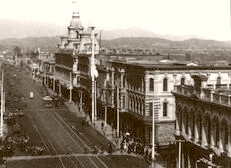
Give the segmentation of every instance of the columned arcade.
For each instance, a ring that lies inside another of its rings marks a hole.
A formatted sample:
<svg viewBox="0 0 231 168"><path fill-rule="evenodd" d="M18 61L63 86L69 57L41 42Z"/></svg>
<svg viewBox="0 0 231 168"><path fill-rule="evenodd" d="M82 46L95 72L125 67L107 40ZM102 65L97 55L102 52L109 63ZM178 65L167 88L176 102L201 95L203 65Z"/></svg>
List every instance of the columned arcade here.
<svg viewBox="0 0 231 168"><path fill-rule="evenodd" d="M182 147L181 160L181 167L206 167L210 166L213 167L220 166L226 168L231 166L231 113L230 115L231 107L231 94L229 90L225 88L223 90L217 89L213 89L203 88L203 84L197 88L196 84L195 82L195 87L183 85L179 86L175 86L175 90L173 92L176 98L176 132L175 134L177 139L184 140ZM203 79L201 77L201 82L203 83Z"/></svg>

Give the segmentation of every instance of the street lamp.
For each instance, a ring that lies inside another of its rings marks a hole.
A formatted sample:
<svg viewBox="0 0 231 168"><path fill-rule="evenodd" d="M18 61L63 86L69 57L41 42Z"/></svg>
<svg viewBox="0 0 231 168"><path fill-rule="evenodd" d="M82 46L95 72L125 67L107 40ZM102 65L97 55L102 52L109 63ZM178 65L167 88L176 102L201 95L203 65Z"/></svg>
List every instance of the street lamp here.
<svg viewBox="0 0 231 168"><path fill-rule="evenodd" d="M105 117L104 115L105 119L104 124L105 128L107 125L107 109L109 96L108 93L109 95L108 91L109 92L108 88L109 90L108 85L109 85L109 81L106 81L105 94Z"/></svg>
<svg viewBox="0 0 231 168"><path fill-rule="evenodd" d="M155 166L155 113L158 112L159 107L160 105L158 101L156 100L158 100L155 96L153 100L154 111L153 109L152 112L152 167L154 168Z"/></svg>
<svg viewBox="0 0 231 168"><path fill-rule="evenodd" d="M91 79L92 89L91 87L92 93L91 92L92 96L92 122L95 127L95 115L96 105L95 88L96 90L95 83L95 79L98 75L98 73L96 69L95 60L95 52L94 54L95 46L95 36L94 31L95 27L90 27L91 31L91 35L92 47L91 62L90 61L91 68L90 66L91 72Z"/></svg>
<svg viewBox="0 0 231 168"><path fill-rule="evenodd" d="M117 91L116 90L117 94L117 139L119 136L119 131L120 117L120 102L119 93L120 89L119 86L119 82L117 82L117 89L116 87Z"/></svg>

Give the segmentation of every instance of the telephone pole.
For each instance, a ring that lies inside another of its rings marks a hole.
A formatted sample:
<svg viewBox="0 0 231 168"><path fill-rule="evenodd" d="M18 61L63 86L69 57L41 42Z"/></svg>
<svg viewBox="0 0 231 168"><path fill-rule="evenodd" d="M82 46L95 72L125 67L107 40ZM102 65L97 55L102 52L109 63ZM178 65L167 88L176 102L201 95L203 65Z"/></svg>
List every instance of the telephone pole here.
<svg viewBox="0 0 231 168"><path fill-rule="evenodd" d="M95 65L94 66L95 62L95 60L94 56L95 58L94 52L95 48L94 50L94 27L90 27L92 31L91 33L92 47L91 63L91 80L92 86L91 90L92 90L91 96L92 94L91 100L92 98L92 123L94 127L95 125L95 76L94 71L93 69Z"/></svg>
<svg viewBox="0 0 231 168"><path fill-rule="evenodd" d="M3 140L3 120L4 106L4 90L3 86L4 82L4 70L2 70L2 75L1 90L1 120L0 127L0 131L1 143Z"/></svg>

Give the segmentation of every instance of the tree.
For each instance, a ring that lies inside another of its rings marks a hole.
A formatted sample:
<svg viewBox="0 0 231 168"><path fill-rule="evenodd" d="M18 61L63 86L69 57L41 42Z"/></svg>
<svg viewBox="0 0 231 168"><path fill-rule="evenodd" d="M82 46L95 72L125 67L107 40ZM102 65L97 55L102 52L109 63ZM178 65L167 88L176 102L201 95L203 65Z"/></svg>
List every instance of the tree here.
<svg viewBox="0 0 231 168"><path fill-rule="evenodd" d="M17 46L14 48L14 54L18 56L22 56L21 52L21 48Z"/></svg>

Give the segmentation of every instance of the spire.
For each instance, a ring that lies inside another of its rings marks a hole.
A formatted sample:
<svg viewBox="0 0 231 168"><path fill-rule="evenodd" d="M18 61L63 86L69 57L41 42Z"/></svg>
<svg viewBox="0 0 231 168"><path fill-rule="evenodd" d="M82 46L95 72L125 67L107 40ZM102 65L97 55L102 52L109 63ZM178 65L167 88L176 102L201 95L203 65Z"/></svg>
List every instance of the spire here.
<svg viewBox="0 0 231 168"><path fill-rule="evenodd" d="M70 23L70 27L73 27L78 29L82 29L82 25L80 19L80 15L78 10L77 9L76 11L77 7L76 3L77 5L76 1L72 1L72 19Z"/></svg>
<svg viewBox="0 0 231 168"><path fill-rule="evenodd" d="M73 1L72 2L72 17L81 17L79 15L79 11L77 10L78 8L76 0L75 0Z"/></svg>

